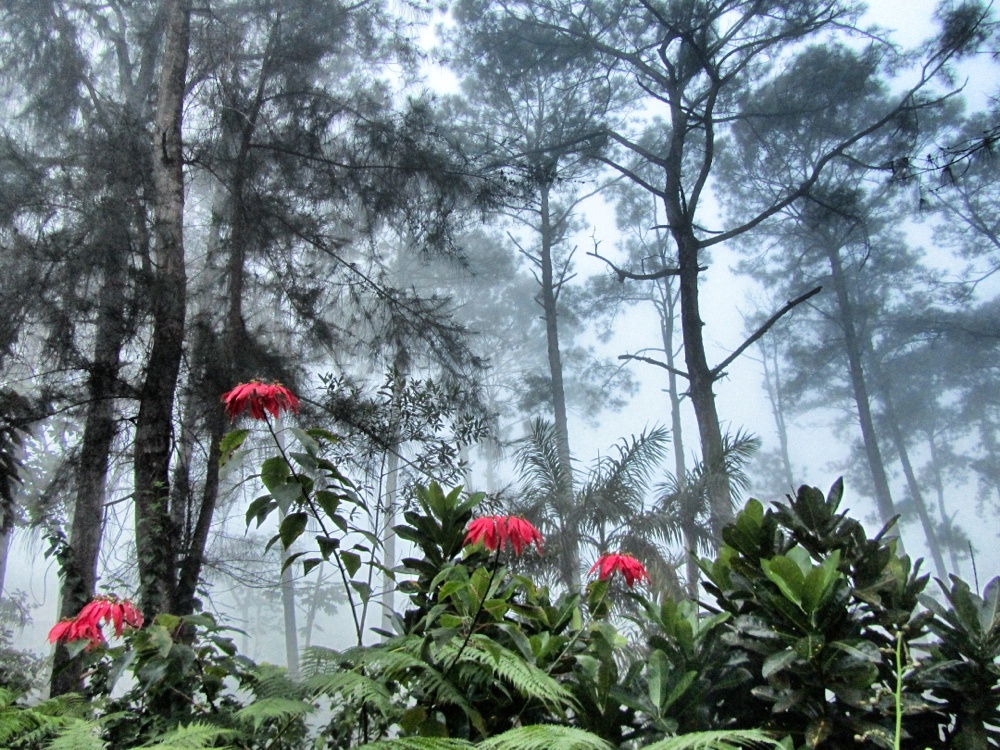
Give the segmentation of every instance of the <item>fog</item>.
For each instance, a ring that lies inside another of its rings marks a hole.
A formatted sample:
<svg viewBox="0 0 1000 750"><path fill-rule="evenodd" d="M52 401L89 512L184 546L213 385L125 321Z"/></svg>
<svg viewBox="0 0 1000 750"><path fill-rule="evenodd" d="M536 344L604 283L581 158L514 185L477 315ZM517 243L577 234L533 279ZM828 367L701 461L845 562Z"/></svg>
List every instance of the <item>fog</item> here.
<svg viewBox="0 0 1000 750"><path fill-rule="evenodd" d="M458 3L451 16L405 13L402 32L389 6L353 22L297 7L251 10L233 1L194 21L183 120L183 299L177 381L170 389L162 484L168 485L176 570L194 559L199 585L189 607L215 613L252 659L286 665L291 595L299 647L354 645L356 616L334 565L292 566L282 590L281 554L314 553L315 519L289 549L265 548L279 530L278 511L249 525L244 514L265 491L258 468L266 458L297 443L291 428L320 427L338 435L328 454L358 490L341 542L396 567L412 548L402 539L387 553L365 547L428 481L490 493L487 508L533 515L548 538L573 539L574 554L538 574L556 590L575 587L601 550L568 520L574 493L535 502L524 453L536 438L581 488L619 447L662 427L663 445L650 447L640 512L665 511L670 483L700 488L698 517L659 520L671 531L644 537L640 522L598 525L600 542L647 550L670 568L672 593L694 584L686 550L709 557L732 513L752 496L771 503L805 483L825 490L843 476L846 508L874 533L894 514L908 555L925 558L924 571L984 582L1000 573L994 523L1000 501L996 241L1000 184L990 148L997 124L996 36L984 35L941 69L931 41L942 27L933 3L873 1L850 36L837 24L746 64L730 90L691 78L721 102L715 144L701 131L676 163L668 158L672 94L647 93L670 75L626 68L631 59L521 38L497 41L490 3ZM130 14L120 35L137 45L128 64L114 56L116 35L73 10L75 41L31 39L52 18L22 19L3 33L6 176L0 184L1 299L0 364L5 454L19 461L2 512L10 527L1 616L13 647L49 657L46 635L60 617L60 566L73 570L74 520L86 464L96 469L101 522L95 590L139 599L144 575L135 534L140 410L154 391L149 375L166 277L148 153L155 96L140 59L149 19ZM304 402L280 421L222 417L221 393L254 379L289 386ZM405 609L404 596L382 597L385 578L374 574L364 625L366 642L377 641L384 605ZM704 363L695 362L678 291L687 278L696 290ZM716 369L787 302L821 285L824 291L786 311L731 363ZM222 436L235 427L251 431L216 479ZM110 426L103 455L96 458L85 432L101 418ZM291 41L269 42L278 12L288 14ZM694 260L679 258L680 217L688 222ZM697 471L715 450L723 472ZM705 100L692 88L684 105L694 112ZM681 169L684 183L674 195L671 168ZM31 46L33 57L16 60L18 44Z"/></svg>

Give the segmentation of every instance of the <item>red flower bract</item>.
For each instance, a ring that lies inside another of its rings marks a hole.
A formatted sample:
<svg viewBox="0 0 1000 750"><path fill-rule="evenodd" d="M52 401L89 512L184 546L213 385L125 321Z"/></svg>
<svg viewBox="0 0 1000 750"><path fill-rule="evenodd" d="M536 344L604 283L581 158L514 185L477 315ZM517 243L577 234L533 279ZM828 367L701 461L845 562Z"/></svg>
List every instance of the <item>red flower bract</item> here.
<svg viewBox="0 0 1000 750"><path fill-rule="evenodd" d="M505 548L509 544L516 554L521 554L524 547L533 543L541 555L543 538L540 532L530 522L515 516L489 516L473 520L469 525L465 539L465 545L482 542L487 549L492 551Z"/></svg>
<svg viewBox="0 0 1000 750"><path fill-rule="evenodd" d="M232 421L248 410L252 419L263 420L266 412L277 418L282 411L298 412L300 400L288 389L279 383L266 384L255 380L248 383L239 384L221 397L227 414Z"/></svg>
<svg viewBox="0 0 1000 750"><path fill-rule="evenodd" d="M140 628L143 623L143 615L131 601L113 596L97 598L85 605L74 618L62 620L51 629L47 637L51 643L84 640L90 641L88 648L104 645L106 641L101 630L101 622L113 625L116 636L121 636L125 628Z"/></svg>
<svg viewBox="0 0 1000 750"><path fill-rule="evenodd" d="M626 554L605 554L598 558L590 570L591 575L596 571L600 580L605 580L616 572L620 572L625 578L626 584L633 588L636 582L649 581L649 576L644 566L635 558Z"/></svg>

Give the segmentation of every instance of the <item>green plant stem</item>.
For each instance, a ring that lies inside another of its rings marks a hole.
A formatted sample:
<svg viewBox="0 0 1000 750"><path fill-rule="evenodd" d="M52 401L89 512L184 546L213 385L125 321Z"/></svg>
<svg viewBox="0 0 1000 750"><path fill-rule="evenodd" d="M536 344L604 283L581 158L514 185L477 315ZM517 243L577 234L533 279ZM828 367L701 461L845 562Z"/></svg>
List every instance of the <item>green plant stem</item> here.
<svg viewBox="0 0 1000 750"><path fill-rule="evenodd" d="M469 643L479 617L483 610L499 568L499 561L500 553L503 548L503 542L498 542L493 568L483 596L480 601L477 609L470 624L469 629L461 646L446 669L442 672L442 676L446 677L457 663Z"/></svg>
<svg viewBox="0 0 1000 750"><path fill-rule="evenodd" d="M900 629L896 634L895 662L896 670L895 707L895 727L894 750L900 750L901 744L902 714L902 688L903 672L902 657L903 633Z"/></svg>
<svg viewBox="0 0 1000 750"><path fill-rule="evenodd" d="M579 639L585 629L584 625L582 622L580 629L576 631L556 657L544 671L547 676L551 677L551 672L572 647ZM610 589L610 585L604 592L593 608L594 611L599 610L606 598ZM518 712L511 723L515 726L527 704L525 704ZM593 623L593 616L590 622Z"/></svg>
<svg viewBox="0 0 1000 750"><path fill-rule="evenodd" d="M324 536L328 539L332 538L329 533L310 495L307 491L279 439L269 419L265 418L265 422L278 450L289 469L292 476L299 485L305 502L317 521ZM342 562L338 555L333 555L341 576L349 602L353 622L355 627L358 645L362 645L363 637L362 625L357 616L357 607L353 597L348 576Z"/></svg>

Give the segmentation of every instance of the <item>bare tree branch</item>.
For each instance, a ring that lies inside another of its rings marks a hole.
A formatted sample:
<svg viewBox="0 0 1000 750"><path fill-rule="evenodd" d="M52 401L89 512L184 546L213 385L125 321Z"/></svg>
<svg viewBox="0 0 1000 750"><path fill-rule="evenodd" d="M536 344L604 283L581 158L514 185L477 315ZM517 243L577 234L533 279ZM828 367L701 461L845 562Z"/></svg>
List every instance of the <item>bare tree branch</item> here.
<svg viewBox="0 0 1000 750"><path fill-rule="evenodd" d="M672 367L665 363L658 360L638 355L625 354L618 357L619 360L635 360L658 366L678 376L688 379L689 377L687 373L678 369Z"/></svg>
<svg viewBox="0 0 1000 750"><path fill-rule="evenodd" d="M667 268L649 273L637 273L625 270L618 267L608 259L595 252L588 252L587 255L597 258L605 262L613 271L621 282L627 279L634 280L655 280L671 276L679 276L681 272L679 268ZM698 266L698 272L707 270L707 266Z"/></svg>
<svg viewBox="0 0 1000 750"><path fill-rule="evenodd" d="M750 346L762 337L778 320L795 307L816 295L822 290L822 286L813 289L795 299L790 301L774 314L747 339L728 357L711 371L713 379L718 379L724 369L736 359Z"/></svg>

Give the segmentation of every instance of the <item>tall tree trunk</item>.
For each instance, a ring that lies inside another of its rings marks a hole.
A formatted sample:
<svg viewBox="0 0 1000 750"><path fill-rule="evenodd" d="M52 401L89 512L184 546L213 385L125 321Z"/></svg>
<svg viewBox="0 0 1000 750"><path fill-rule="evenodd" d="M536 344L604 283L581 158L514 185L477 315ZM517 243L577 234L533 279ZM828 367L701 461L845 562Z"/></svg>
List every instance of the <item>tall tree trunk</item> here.
<svg viewBox="0 0 1000 750"><path fill-rule="evenodd" d="M658 280L656 287L660 295L654 302L660 319L661 339L666 363L668 367L668 394L670 405L672 442L675 467L674 471L679 491L683 497L686 493L687 474L681 414L681 403L674 349L674 340L677 298L670 278ZM685 574L687 595L692 599L697 599L700 569L697 563L698 543L696 508L692 508L680 518L681 531L687 553L685 560Z"/></svg>
<svg viewBox="0 0 1000 750"><path fill-rule="evenodd" d="M942 462L933 429L927 429L927 438L931 462L931 468L937 501L937 507L946 542L946 546L951 564L951 572L960 575L960 564L955 543L956 539L953 528L953 519L947 514L942 471Z"/></svg>
<svg viewBox="0 0 1000 750"><path fill-rule="evenodd" d="M543 179L540 186L540 218L541 300L545 318L547 353L551 382L555 432L560 470L563 476L561 497L556 498L564 536L560 541L563 552L560 561L562 583L571 591L579 590L581 583L579 555L579 530L573 506L572 477L572 464L568 434L568 420L558 330L557 298L558 290L554 277L553 254L555 242L550 205L551 184Z"/></svg>
<svg viewBox="0 0 1000 750"><path fill-rule="evenodd" d="M176 556L169 507L169 476L174 398L183 350L186 309L186 276L183 237L184 199L182 137L182 118L190 34L191 0L166 0L169 4L155 113L152 167L154 182L154 251L151 293L153 308L152 344L140 390L134 450L134 488L136 540L142 607L148 619L160 612L174 612L176 601Z"/></svg>
<svg viewBox="0 0 1000 750"><path fill-rule="evenodd" d="M947 581L947 572L939 541L922 492L911 462L905 440L891 394L891 390L875 360L874 350L870 338L866 338L865 346L883 406L885 420L889 427L891 437L902 467L909 492L914 504L938 577Z"/></svg>
<svg viewBox="0 0 1000 750"><path fill-rule="evenodd" d="M771 350L763 338L759 343L762 354L763 369L767 396L770 404L779 440L779 451L784 473L784 479L790 491L794 491L795 479L790 457L787 425L785 421L785 407L779 358L773 344ZM773 366L769 362L773 359Z"/></svg>
<svg viewBox="0 0 1000 750"><path fill-rule="evenodd" d="M390 571L396 564L396 536L394 530L396 523L396 513L398 486L399 456L400 443L396 440L390 449L387 459L387 470L384 495L384 518L380 535L382 543L383 566ZM394 612L394 603L395 583L388 573L382 572L383 586L381 597L382 610L381 627L385 632L392 632L392 616Z"/></svg>
<svg viewBox="0 0 1000 750"><path fill-rule="evenodd" d="M698 243L692 232L678 231L674 237L677 242L681 308L681 321L686 367L689 379L689 392L698 428L703 462L706 471L711 533L715 542L721 544L722 531L734 518L729 477L725 465L724 447L713 387L716 377L709 366L704 345L703 331L704 323L701 319L698 284L700 273ZM668 208L668 218L672 214Z"/></svg>
<svg viewBox="0 0 1000 750"><path fill-rule="evenodd" d="M830 242L827 251L838 308L841 326L845 341L845 352L848 358L850 378L869 467L874 485L876 504L880 519L883 524L888 523L895 514L894 506L871 412L871 402L862 361L862 349L855 320L853 304L850 299L841 259L839 246L834 242Z"/></svg>
<svg viewBox="0 0 1000 750"><path fill-rule="evenodd" d="M121 352L126 333L124 318L129 241L126 232L113 228L114 235L103 246L102 285L99 293L94 351L87 384L88 401L76 478L77 489L70 532L68 559L62 559L62 577L59 619L72 618L95 596L99 553L103 531L105 494L111 447L116 431L115 404ZM71 659L65 646L59 644L55 650L50 688L52 696L78 690L82 677L82 659ZM106 209L113 216L116 212L109 205Z"/></svg>

